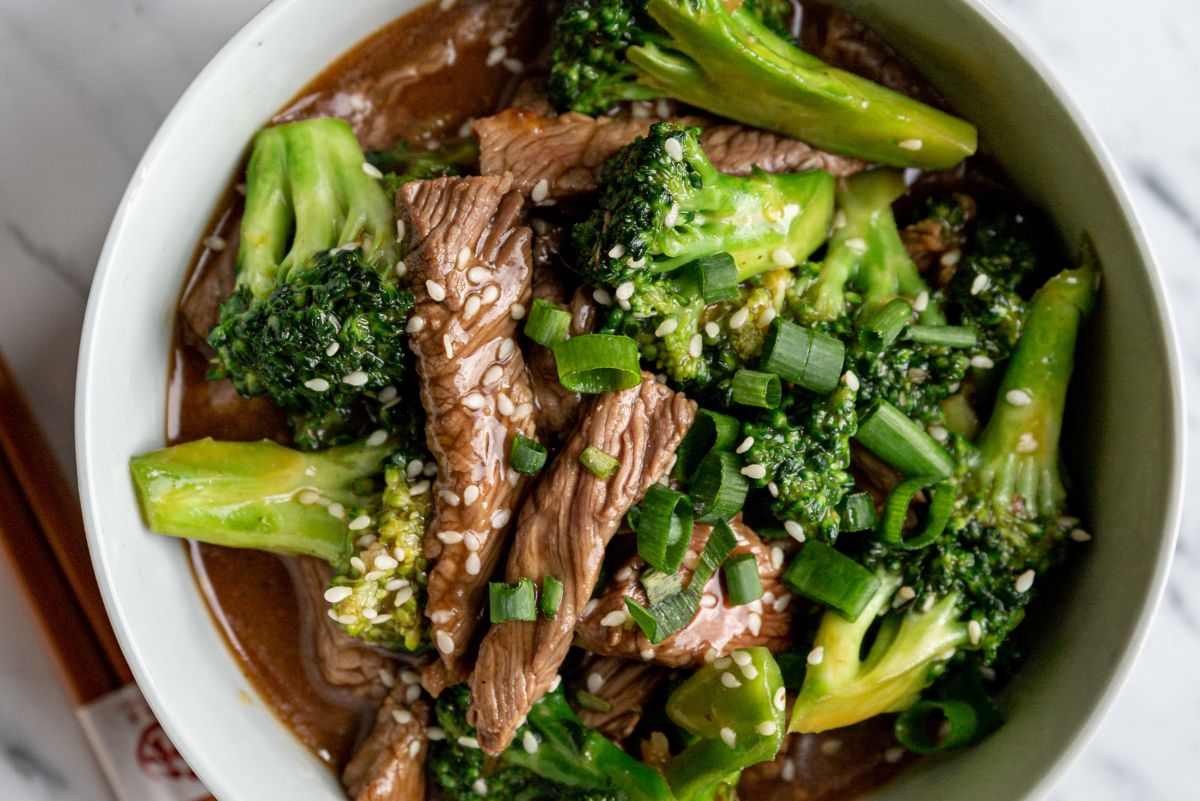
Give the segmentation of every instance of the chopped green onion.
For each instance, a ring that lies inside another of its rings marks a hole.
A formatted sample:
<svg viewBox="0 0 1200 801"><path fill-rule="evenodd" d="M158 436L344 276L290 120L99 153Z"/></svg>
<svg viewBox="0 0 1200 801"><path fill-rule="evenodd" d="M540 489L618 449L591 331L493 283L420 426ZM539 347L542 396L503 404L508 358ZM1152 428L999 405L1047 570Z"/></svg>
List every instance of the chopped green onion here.
<svg viewBox="0 0 1200 801"><path fill-rule="evenodd" d="M527 578L523 578L514 584L508 584L500 582L489 582L489 614L491 623L500 623L508 621L532 621L536 619L535 591L533 582Z"/></svg>
<svg viewBox="0 0 1200 801"><path fill-rule="evenodd" d="M542 614L549 619L555 619L562 600L564 587L563 582L553 575L547 575L543 577L540 607Z"/></svg>
<svg viewBox="0 0 1200 801"><path fill-rule="evenodd" d="M605 480L611 477L620 464L618 460L593 446L587 446L580 455L580 462L591 472L600 479Z"/></svg>
<svg viewBox="0 0 1200 801"><path fill-rule="evenodd" d="M607 713L612 711L614 705L609 701L601 698L585 690L578 690L576 694L576 700L580 708L601 713Z"/></svg>
<svg viewBox="0 0 1200 801"><path fill-rule="evenodd" d="M843 501L841 530L845 532L855 532L873 529L877 522L876 510L874 500L870 494L865 492L848 495Z"/></svg>
<svg viewBox="0 0 1200 801"><path fill-rule="evenodd" d="M815 540L809 540L784 572L783 582L797 594L835 609L852 621L858 617L880 587L879 579L869 570L825 543Z"/></svg>
<svg viewBox="0 0 1200 801"><path fill-rule="evenodd" d="M678 571L671 573L664 573L649 567L641 576L641 583L646 593L649 602L652 606L683 589L683 574Z"/></svg>
<svg viewBox="0 0 1200 801"><path fill-rule="evenodd" d="M955 470L955 460L917 423L886 401L879 400L862 416L855 438L865 447L885 462L908 476L929 476L941 479L948 476Z"/></svg>
<svg viewBox="0 0 1200 801"><path fill-rule="evenodd" d="M735 373L732 382L732 398L734 402L742 405L763 408L774 408L778 406L781 400L781 384L779 376L774 374L751 370L742 368Z"/></svg>
<svg viewBox="0 0 1200 801"><path fill-rule="evenodd" d="M667 573L677 571L690 544L693 524L691 498L662 484L654 484L647 490L636 519L637 546L639 554L650 566Z"/></svg>
<svg viewBox="0 0 1200 801"><path fill-rule="evenodd" d="M586 334L556 343L551 347L556 359L559 380L564 387L573 392L592 394L628 389L641 384L640 355L637 343L629 337L605 334Z"/></svg>
<svg viewBox="0 0 1200 801"><path fill-rule="evenodd" d="M726 559L736 546L736 537L726 522L720 521L714 525L686 589L672 595L648 608L631 598L625 598L627 611L651 643L656 644L687 626L696 615L704 588L710 578Z"/></svg>
<svg viewBox="0 0 1200 801"><path fill-rule="evenodd" d="M894 299L869 313L863 320L859 332L859 344L869 352L879 353L891 345L905 327L913 313L911 302L901 298Z"/></svg>
<svg viewBox="0 0 1200 801"><path fill-rule="evenodd" d="M953 348L973 348L977 343L977 333L975 329L967 326L943 326L909 325L904 335L907 340Z"/></svg>
<svg viewBox="0 0 1200 801"><path fill-rule="evenodd" d="M545 464L547 457L547 449L537 441L516 432L510 447L509 458L511 467L519 473L533 475L539 472Z"/></svg>
<svg viewBox="0 0 1200 801"><path fill-rule="evenodd" d="M935 483L937 479L918 478L905 479L896 487L886 501L879 527L879 537L881 541L891 546L905 550L916 550L927 546L938 540L944 531L952 512L955 499L955 488L949 483ZM930 504L925 524L920 532L908 537L902 535L910 504L917 493L930 486Z"/></svg>
<svg viewBox="0 0 1200 801"><path fill-rule="evenodd" d="M913 753L925 754L967 745L974 741L978 728L978 719L975 709L965 701L950 700L938 701L924 700L918 702L898 716L894 725L894 735L900 744Z"/></svg>
<svg viewBox="0 0 1200 801"><path fill-rule="evenodd" d="M697 469L689 491L695 510L696 518L699 522L708 523L728 520L740 511L745 501L750 484L741 472L741 460L731 452L712 450L701 462Z"/></svg>
<svg viewBox="0 0 1200 801"><path fill-rule="evenodd" d="M570 312L551 302L542 298L534 299L530 309L524 329L525 335L537 343L549 347L566 339L572 319Z"/></svg>
<svg viewBox="0 0 1200 801"><path fill-rule="evenodd" d="M764 592L756 558L753 553L744 553L730 557L725 563L722 569L725 579L728 599L731 606L738 606L748 604L760 599Z"/></svg>
<svg viewBox="0 0 1200 801"><path fill-rule="evenodd" d="M686 275L694 279L698 285L701 298L705 304L735 299L739 297L737 268L733 258L727 253L722 252L699 258L685 267Z"/></svg>
<svg viewBox="0 0 1200 801"><path fill-rule="evenodd" d="M817 393L827 394L835 389L841 376L845 353L845 346L839 339L805 328L778 317L772 324L764 342L760 363L760 370L778 375L785 380Z"/></svg>
<svg viewBox="0 0 1200 801"><path fill-rule="evenodd" d="M702 459L712 450L726 450L731 449L740 431L740 423L734 417L705 409L699 409L691 426L676 451L676 463L672 472L676 478L687 481L692 478Z"/></svg>

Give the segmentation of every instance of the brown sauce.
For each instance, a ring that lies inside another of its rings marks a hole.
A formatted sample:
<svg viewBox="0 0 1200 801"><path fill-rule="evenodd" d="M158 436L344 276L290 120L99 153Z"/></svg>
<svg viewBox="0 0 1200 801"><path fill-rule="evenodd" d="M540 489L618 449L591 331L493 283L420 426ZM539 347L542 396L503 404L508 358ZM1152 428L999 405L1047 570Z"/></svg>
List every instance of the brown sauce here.
<svg viewBox="0 0 1200 801"><path fill-rule="evenodd" d="M327 115L343 117L353 125L365 150L388 148L398 136L420 143L458 134L465 121L504 109L523 77L514 66L486 65L492 35L505 28L512 33L505 42L509 57L531 65L545 49L548 28L542 2L519 0L460 0L448 10L431 2L396 20L340 56L277 114L275 122ZM373 719L374 709L324 681L315 663L309 616L291 557L190 543L187 547L198 586L245 674L280 719L315 754L340 774ZM216 209L208 231L226 241L224 250L199 249L180 297L177 312L167 402L167 441L173 444L208 436L231 440L274 439L289 442L285 417L266 400L240 398L227 381L206 381L211 352L203 340L215 321L216 306L232 289L242 200L233 186ZM780 801L847 801L883 783L903 766L883 760L890 739L890 721L883 720L824 735L790 738L786 758L747 772L741 797Z"/></svg>

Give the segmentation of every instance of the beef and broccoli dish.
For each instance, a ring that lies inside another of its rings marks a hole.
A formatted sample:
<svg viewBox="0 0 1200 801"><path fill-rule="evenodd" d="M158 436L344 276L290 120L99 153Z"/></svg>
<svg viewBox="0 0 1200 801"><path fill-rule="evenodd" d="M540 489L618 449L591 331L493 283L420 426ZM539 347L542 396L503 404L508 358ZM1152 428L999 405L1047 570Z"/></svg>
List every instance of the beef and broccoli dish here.
<svg viewBox="0 0 1200 801"><path fill-rule="evenodd" d="M1099 265L1087 240L1071 256L978 145L977 131L877 35L841 10L789 0L446 0L418 8L345 54L254 136L234 183L212 217L177 308L166 448L131 458L132 480L149 529L187 540L198 584L243 668L276 713L359 801L593 801L844 800L865 794L925 754L972 746L1003 725L1002 690L1036 640L1020 623L1055 571L1089 535L1074 514L1059 447L1077 340L1100 287Z"/></svg>

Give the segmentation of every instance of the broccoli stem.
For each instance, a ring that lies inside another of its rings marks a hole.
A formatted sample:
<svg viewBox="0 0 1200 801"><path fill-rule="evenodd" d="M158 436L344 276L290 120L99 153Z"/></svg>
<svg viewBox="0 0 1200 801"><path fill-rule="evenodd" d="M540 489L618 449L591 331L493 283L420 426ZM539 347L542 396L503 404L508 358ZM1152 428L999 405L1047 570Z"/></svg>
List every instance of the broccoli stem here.
<svg viewBox="0 0 1200 801"><path fill-rule="evenodd" d="M647 13L665 30L670 40L661 46L653 41L629 48L626 56L638 71L641 82L671 97L745 123L786 133L819 147L887 165L933 169L949 168L976 151L977 133L973 125L851 73L831 68L770 30L742 6L729 13L723 0L648 0Z"/></svg>
<svg viewBox="0 0 1200 801"><path fill-rule="evenodd" d="M138 499L148 526L158 533L224 546L314 556L337 566L349 557L352 546L348 522L354 512L379 500L375 480L395 443L369 446L363 443L305 454L266 440L255 442L224 442L206 438L131 458L130 466Z"/></svg>

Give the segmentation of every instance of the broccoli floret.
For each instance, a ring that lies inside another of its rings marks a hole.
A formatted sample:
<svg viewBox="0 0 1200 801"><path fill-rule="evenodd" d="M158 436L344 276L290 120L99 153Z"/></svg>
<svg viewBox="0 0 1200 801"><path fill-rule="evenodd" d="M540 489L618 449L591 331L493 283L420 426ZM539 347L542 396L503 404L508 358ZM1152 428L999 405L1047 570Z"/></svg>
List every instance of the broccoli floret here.
<svg viewBox="0 0 1200 801"><path fill-rule="evenodd" d="M556 24L550 91L551 100L560 108L598 115L618 101L670 97L753 126L779 131L823 148L895 167L949 168L976 150L977 132L973 125L853 74L834 69L789 41L784 6L777 0L731 4L723 0L569 0Z"/></svg>
<svg viewBox="0 0 1200 801"><path fill-rule="evenodd" d="M518 731L515 743L497 757L489 756L475 746L475 731L467 722L467 710L470 704L469 691L464 684L445 690L436 701L435 714L446 738L431 745L428 768L445 801L549 801L567 798L588 801L675 801L661 774L634 759L594 729L583 724L568 705L561 689L548 693L531 708L526 724ZM525 748L527 739L533 747Z"/></svg>
<svg viewBox="0 0 1200 801"><path fill-rule="evenodd" d="M883 354L870 352L854 342L847 349L847 368L853 371L860 381L859 401L865 406L880 398L886 400L913 419L926 424L940 423L943 418L942 401L958 392L970 368L970 353L961 349L909 341L897 341Z"/></svg>
<svg viewBox="0 0 1200 801"><path fill-rule="evenodd" d="M428 481L409 483L405 466L395 460L396 441L378 437L352 445L316 452L299 452L270 441L222 442L206 438L131 458L131 470L143 516L152 531L218 545L317 557L332 564L336 573L325 596L331 605L329 613L348 633L391 650L416 651L422 647L424 630L421 608L427 574L421 541L432 508Z"/></svg>
<svg viewBox="0 0 1200 801"><path fill-rule="evenodd" d="M435 143L433 147L418 147L404 139L397 139L391 149L367 152L365 159L384 174L382 184L389 197L394 198L397 188L411 181L466 174L478 163L479 151L477 143L472 139L456 139Z"/></svg>
<svg viewBox="0 0 1200 801"><path fill-rule="evenodd" d="M995 411L976 444L961 460L965 469L953 480L959 494L948 526L937 542L912 552L875 543L865 555L865 563L877 571L878 587L866 609L852 622L833 610L824 613L814 644L824 649L821 663L809 666L794 708L791 731L812 732L849 725L881 713L899 711L911 705L944 668L956 648L978 650L985 663L993 659L1035 595L1034 578L1055 566L1074 520L1065 516L1065 494L1059 474L1059 437L1078 328L1093 303L1098 276L1091 253L1086 249L1081 267L1054 276L1032 299L1021 338L1003 378ZM883 614L877 633L872 624Z"/></svg>
<svg viewBox="0 0 1200 801"><path fill-rule="evenodd" d="M279 406L310 421L350 414L355 405L402 385L411 374L409 356L401 334L414 297L394 284L398 251L392 206L378 181L364 171L364 157L351 129L341 119L317 118L271 127L258 132L248 166L246 204L242 221L236 289L221 307L220 321L208 338L216 353L212 378L230 378L238 392L247 396L267 395Z"/></svg>
<svg viewBox="0 0 1200 801"><path fill-rule="evenodd" d="M599 203L587 219L571 228L571 243L580 272L590 284L618 286L641 275L667 273L702 257L727 252L733 257L741 281L773 267L801 262L822 244L832 218L834 178L821 170L775 176L758 171L746 178L719 174L705 154L699 142L700 129L666 122L653 125L647 135L624 147L605 164Z"/></svg>
<svg viewBox="0 0 1200 801"><path fill-rule="evenodd" d="M797 523L806 537L816 537L829 543L836 540L841 522L839 504L855 484L850 472L850 440L857 431L857 391L843 381L831 395L822 398L808 393L796 393L786 408L762 411L757 421L742 423L742 436L753 438L753 444L742 458L748 463L764 465L767 474L755 483L760 487L772 485L770 508L778 520Z"/></svg>

